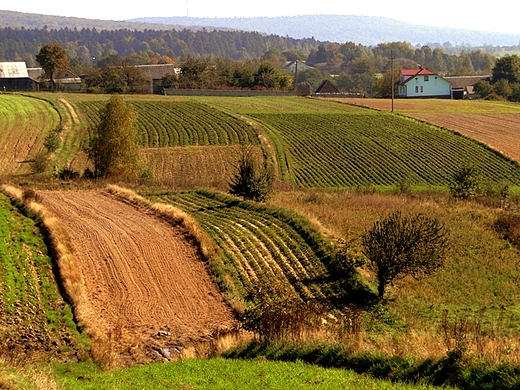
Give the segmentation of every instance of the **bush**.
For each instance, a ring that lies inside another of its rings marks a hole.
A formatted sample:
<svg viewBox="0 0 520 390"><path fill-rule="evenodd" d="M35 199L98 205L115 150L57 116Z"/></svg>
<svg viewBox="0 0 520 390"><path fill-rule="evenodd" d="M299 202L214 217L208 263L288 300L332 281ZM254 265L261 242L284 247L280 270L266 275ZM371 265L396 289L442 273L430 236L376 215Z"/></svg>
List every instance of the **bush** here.
<svg viewBox="0 0 520 390"><path fill-rule="evenodd" d="M455 199L459 199L466 200L477 195L480 189L481 180L481 176L480 172L476 167L472 166L463 166L456 171L453 175L451 179L450 186L450 193Z"/></svg>

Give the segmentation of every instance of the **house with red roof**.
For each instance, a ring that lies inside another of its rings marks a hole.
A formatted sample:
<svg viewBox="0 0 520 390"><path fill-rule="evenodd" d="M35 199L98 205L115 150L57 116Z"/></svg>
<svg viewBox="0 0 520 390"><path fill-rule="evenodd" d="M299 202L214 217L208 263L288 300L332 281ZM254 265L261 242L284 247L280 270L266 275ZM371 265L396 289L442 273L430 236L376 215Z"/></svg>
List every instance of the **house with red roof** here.
<svg viewBox="0 0 520 390"><path fill-rule="evenodd" d="M401 69L400 74L400 81L398 87L398 96L404 98L452 98L451 89L451 83L437 74L425 68L416 69Z"/></svg>

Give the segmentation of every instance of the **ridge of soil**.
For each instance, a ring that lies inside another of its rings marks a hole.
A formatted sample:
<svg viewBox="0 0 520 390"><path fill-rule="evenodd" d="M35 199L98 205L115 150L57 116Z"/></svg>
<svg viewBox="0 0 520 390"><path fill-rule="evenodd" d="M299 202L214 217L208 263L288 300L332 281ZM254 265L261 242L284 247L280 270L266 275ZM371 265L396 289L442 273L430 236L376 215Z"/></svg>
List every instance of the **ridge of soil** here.
<svg viewBox="0 0 520 390"><path fill-rule="evenodd" d="M237 326L231 309L224 301L210 276L203 258L181 227L172 225L159 218L100 191L42 191L42 205L60 221L69 234L74 247L76 260L80 267L85 282L88 300L101 331L109 342L109 353L116 356L119 366L158 360L172 360L183 357L183 351L205 342L214 342L219 336L233 331Z"/></svg>

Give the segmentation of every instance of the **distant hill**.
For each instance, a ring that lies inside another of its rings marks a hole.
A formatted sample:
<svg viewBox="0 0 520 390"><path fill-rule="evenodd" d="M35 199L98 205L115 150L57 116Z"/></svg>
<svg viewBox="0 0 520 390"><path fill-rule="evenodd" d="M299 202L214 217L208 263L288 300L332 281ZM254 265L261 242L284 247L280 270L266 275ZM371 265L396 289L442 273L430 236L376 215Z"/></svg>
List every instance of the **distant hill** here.
<svg viewBox="0 0 520 390"><path fill-rule="evenodd" d="M70 28L69 29L95 28L99 30L111 30L126 29L142 31L146 29L165 30L175 29L182 30L186 28L196 31L207 29L253 31L298 39L314 37L317 41L344 43L350 41L366 45L376 45L383 42L407 41L413 44L442 43L449 42L454 45L483 46L481 45L510 46L519 45L520 34L511 34L462 29L453 29L414 25L388 18L365 16L343 15L312 15L288 17L228 18L159 17L138 18L125 21L100 20L81 18L55 16L9 11L0 11L0 27L43 29L46 25L50 29Z"/></svg>
<svg viewBox="0 0 520 390"><path fill-rule="evenodd" d="M26 13L11 11L0 11L0 27L43 29L45 26L49 29L56 29L67 28L71 29L94 28L98 30L113 30L124 29L137 30L141 31L146 29L165 30L175 29L180 30L186 28L185 26L168 24L152 24L144 22L134 21L124 21L102 20L72 17L54 16L30 13ZM188 29L195 30L201 30L204 26L196 26L192 24Z"/></svg>
<svg viewBox="0 0 520 390"><path fill-rule="evenodd" d="M225 27L248 31L255 31L300 39L313 37L317 40L343 43L349 41L366 45L374 45L384 42L406 41L413 44L442 43L449 42L455 45L461 45L480 46L485 44L492 45L517 45L520 40L520 34L510 34L462 29L444 28L414 25L388 18L367 16L339 15L308 15L306 16L282 17L231 18L160 17L131 19L132 21L189 26Z"/></svg>

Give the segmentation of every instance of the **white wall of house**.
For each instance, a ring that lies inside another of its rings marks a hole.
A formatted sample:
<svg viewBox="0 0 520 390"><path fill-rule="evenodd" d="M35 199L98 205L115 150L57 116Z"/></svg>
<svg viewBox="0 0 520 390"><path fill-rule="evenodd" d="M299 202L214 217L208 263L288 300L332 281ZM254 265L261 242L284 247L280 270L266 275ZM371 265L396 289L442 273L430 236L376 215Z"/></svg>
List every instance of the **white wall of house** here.
<svg viewBox="0 0 520 390"><path fill-rule="evenodd" d="M399 86L399 97L433 97L437 96L442 97L451 96L451 83L437 75L418 75L409 80L403 85Z"/></svg>

